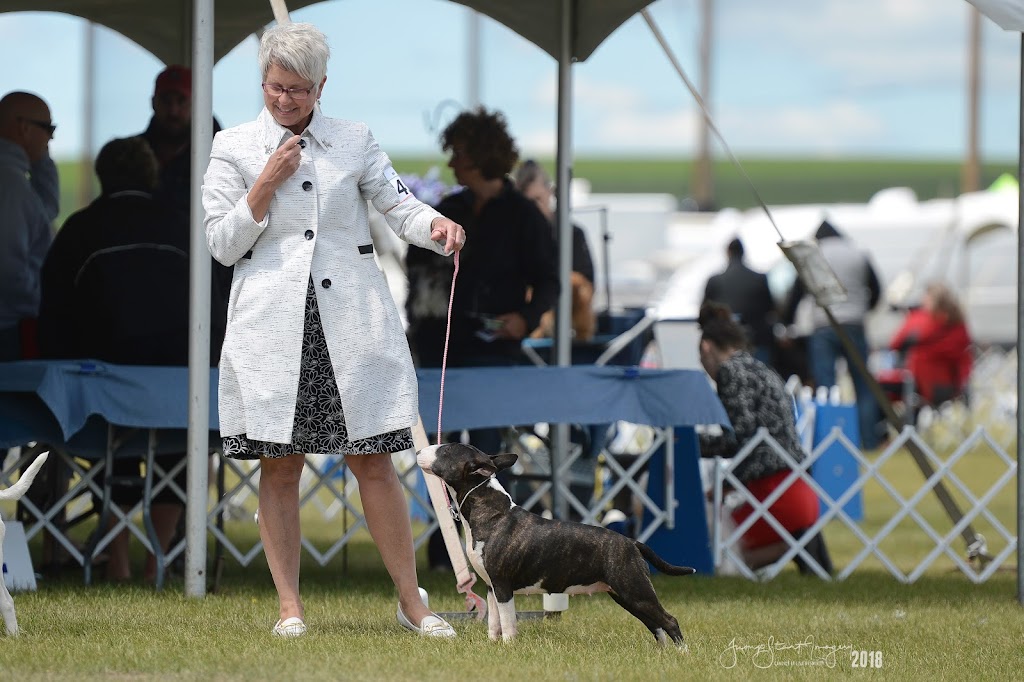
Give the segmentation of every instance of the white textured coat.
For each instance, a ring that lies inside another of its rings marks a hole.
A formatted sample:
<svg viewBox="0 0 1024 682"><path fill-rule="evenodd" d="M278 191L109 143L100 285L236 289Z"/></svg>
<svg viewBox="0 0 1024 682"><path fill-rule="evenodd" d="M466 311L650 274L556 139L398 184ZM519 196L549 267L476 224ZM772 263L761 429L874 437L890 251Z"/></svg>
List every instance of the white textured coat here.
<svg viewBox="0 0 1024 682"><path fill-rule="evenodd" d="M317 110L302 137L305 142L298 171L277 190L264 221L254 221L246 196L276 148L292 135L264 109L256 120L216 134L203 187L206 236L211 253L220 262L235 268L230 294L226 334L220 362L219 415L221 436L240 435L271 442L291 443L299 376L307 284L312 275L326 339L340 393L350 440L358 440L414 425L418 411L417 381L398 311L372 253L367 199L381 212L400 239L443 254L443 246L430 240L430 222L440 214L414 198L397 177L386 154L379 147L365 124L324 117Z"/></svg>

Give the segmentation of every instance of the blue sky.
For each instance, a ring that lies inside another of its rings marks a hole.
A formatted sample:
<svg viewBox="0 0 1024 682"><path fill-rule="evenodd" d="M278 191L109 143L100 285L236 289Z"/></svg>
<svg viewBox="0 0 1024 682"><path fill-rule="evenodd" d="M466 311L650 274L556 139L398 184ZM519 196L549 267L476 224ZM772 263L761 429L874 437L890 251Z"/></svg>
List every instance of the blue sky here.
<svg viewBox="0 0 1024 682"><path fill-rule="evenodd" d="M968 4L962 0L720 0L716 5L711 105L718 125L736 154L744 156L959 158L965 153ZM366 121L391 155L437 153L437 131L467 100L467 8L441 0L334 0L292 13L293 20L317 23L327 34L334 50L322 103L327 114ZM574 142L577 155L692 155L698 112L693 101L642 20L634 16L575 70ZM40 93L50 104L59 127L52 151L57 158L78 157L83 151L83 21L59 13L0 14L0 51L8 68L0 70L0 93L23 88ZM541 155L554 153L557 65L550 56L486 17L482 23L481 98L486 106L503 110L524 152ZM110 138L140 132L148 122L153 79L163 66L149 54L111 30L99 29L94 149ZM980 136L983 159L1003 161L1017 158L1021 35L1005 32L986 19L983 25L983 91ZM253 119L261 106L255 38L248 38L218 64L214 73L214 110L225 127ZM691 79L697 80L698 0L656 0L650 9Z"/></svg>

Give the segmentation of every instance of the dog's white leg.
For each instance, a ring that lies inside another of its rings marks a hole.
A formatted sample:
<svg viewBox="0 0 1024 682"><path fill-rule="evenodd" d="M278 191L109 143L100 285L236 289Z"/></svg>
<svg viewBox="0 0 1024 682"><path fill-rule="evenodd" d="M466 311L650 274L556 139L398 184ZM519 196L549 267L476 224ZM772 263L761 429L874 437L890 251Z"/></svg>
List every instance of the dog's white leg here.
<svg viewBox="0 0 1024 682"><path fill-rule="evenodd" d="M497 601L493 589L488 588L487 599L488 607L487 611L488 625L488 635L490 640L497 641L501 636L502 632Z"/></svg>
<svg viewBox="0 0 1024 682"><path fill-rule="evenodd" d="M17 636L19 631L14 606L13 599L2 580L0 580L0 611L2 613L7 632L11 636Z"/></svg>
<svg viewBox="0 0 1024 682"><path fill-rule="evenodd" d="M502 640L506 642L513 640L517 634L517 628L516 615L513 596L505 603L497 603L497 610L500 617Z"/></svg>
<svg viewBox="0 0 1024 682"><path fill-rule="evenodd" d="M13 599L5 585L2 572L0 572L0 609L6 628L7 633L11 636L17 636L19 632L16 617ZM0 568L3 564L3 543L6 530L2 518L0 518Z"/></svg>

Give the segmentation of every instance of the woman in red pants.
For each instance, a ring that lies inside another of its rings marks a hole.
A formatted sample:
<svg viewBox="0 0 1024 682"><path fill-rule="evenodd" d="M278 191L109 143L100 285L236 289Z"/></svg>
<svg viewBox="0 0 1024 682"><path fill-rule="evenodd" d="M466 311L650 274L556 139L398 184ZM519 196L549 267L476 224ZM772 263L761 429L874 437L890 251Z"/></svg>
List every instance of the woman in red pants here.
<svg viewBox="0 0 1024 682"><path fill-rule="evenodd" d="M792 403L778 374L750 354L745 334L728 307L717 303L707 303L701 308L699 319L702 335L699 348L702 365L716 383L719 397L734 428L718 436L700 435L701 455L705 457L732 457L754 438L759 428L764 427L778 444L797 463L806 457L796 431ZM763 501L784 482L791 472L789 465L772 446L762 442L736 466L733 473L758 501ZM818 519L819 503L816 495L802 478L796 478L770 507L770 513L783 527L797 538ZM744 559L750 568L758 568L774 562L788 549L788 545L764 518L760 518L743 534L742 545ZM739 525L755 511L748 502L733 512L733 520Z"/></svg>

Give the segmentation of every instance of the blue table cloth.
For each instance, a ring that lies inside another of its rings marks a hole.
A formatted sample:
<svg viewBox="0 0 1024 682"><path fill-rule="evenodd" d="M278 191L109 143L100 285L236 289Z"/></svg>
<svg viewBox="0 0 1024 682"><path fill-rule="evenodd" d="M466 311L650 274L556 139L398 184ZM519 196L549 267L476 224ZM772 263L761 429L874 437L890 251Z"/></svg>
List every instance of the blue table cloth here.
<svg viewBox="0 0 1024 682"><path fill-rule="evenodd" d="M600 424L624 421L661 427L706 424L730 425L727 415L703 372L692 370L660 370L615 366L582 366L560 367L517 366L513 367L453 368L446 371L442 430L472 429L544 422L557 423ZM428 432L436 430L441 372L438 368L418 370L420 415Z"/></svg>
<svg viewBox="0 0 1024 682"><path fill-rule="evenodd" d="M186 367L125 366L93 361L22 361L0 363L0 447L11 447L31 441L41 441L65 446L80 457L101 458L107 450L107 426L162 430L161 451L183 450L188 423L188 371ZM216 408L217 369L211 369L210 408L210 432L215 437L218 427ZM144 447L144 439L140 439L138 447Z"/></svg>

